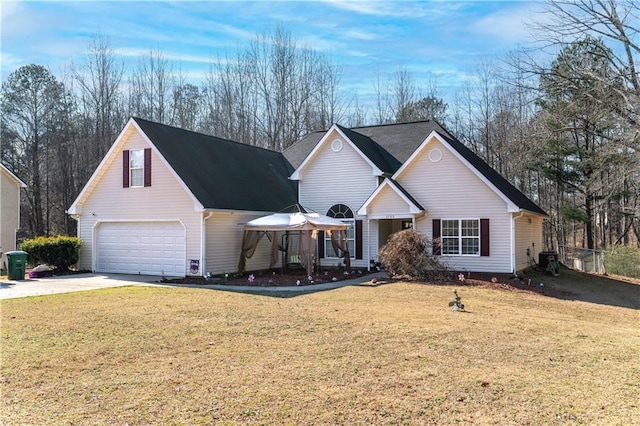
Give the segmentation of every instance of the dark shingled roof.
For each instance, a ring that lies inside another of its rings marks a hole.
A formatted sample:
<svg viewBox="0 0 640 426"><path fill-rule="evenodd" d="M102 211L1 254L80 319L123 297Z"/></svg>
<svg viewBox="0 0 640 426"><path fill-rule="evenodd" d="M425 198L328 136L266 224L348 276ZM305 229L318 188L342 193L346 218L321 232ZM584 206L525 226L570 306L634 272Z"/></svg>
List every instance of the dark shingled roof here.
<svg viewBox="0 0 640 426"><path fill-rule="evenodd" d="M449 135L447 131L436 122L430 120L414 122L350 128L351 134L358 134L367 139L352 140L366 155L367 149L362 149L363 142L367 140L378 146L367 150L378 151L381 157L389 156L393 158L384 160L392 167L394 172L406 161L433 130L443 135ZM308 134L285 150L284 154L292 165L297 168L326 133L326 130ZM374 158L369 157L382 171L389 172L375 162ZM342 132L347 128L338 126ZM351 138L347 133L347 137Z"/></svg>
<svg viewBox="0 0 640 426"><path fill-rule="evenodd" d="M362 151L364 155L368 157L383 173L388 173L392 174L397 170L398 170L402 163L392 156L387 150L367 136L344 127L338 125L338 127L345 135L350 140Z"/></svg>
<svg viewBox="0 0 640 426"><path fill-rule="evenodd" d="M536 213L547 215L544 211L469 149L456 139L443 127L438 123L432 120L406 123L350 128L338 127L373 163L385 173L392 174L410 157L432 131L436 131L445 141L474 167L489 181L518 207ZM296 169L300 165L326 133L326 130L309 134L285 150L284 155Z"/></svg>
<svg viewBox="0 0 640 426"><path fill-rule="evenodd" d="M134 120L203 206L208 209L223 209L274 212L297 203L296 183L288 179L294 169L281 153L253 146L169 126L134 117Z"/></svg>
<svg viewBox="0 0 640 426"><path fill-rule="evenodd" d="M299 166L318 143L326 133L326 129L322 131L317 131L306 135L301 139L296 142L285 149L283 153L287 159L295 169Z"/></svg>
<svg viewBox="0 0 640 426"><path fill-rule="evenodd" d="M509 182L501 175L491 167L484 161L458 140L450 136L441 135L453 148L497 188L519 208L540 214L547 215L547 213Z"/></svg>
<svg viewBox="0 0 640 426"><path fill-rule="evenodd" d="M389 177L389 178L386 179L388 180L390 184L394 186L404 194L417 208L421 210L425 210L425 208L405 189L396 181Z"/></svg>

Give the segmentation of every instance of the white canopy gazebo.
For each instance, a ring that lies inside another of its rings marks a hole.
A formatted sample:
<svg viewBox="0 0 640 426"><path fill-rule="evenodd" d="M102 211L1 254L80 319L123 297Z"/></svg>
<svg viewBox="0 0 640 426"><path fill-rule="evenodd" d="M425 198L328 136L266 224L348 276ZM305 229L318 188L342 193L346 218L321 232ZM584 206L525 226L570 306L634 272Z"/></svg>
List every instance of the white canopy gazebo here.
<svg viewBox="0 0 640 426"><path fill-rule="evenodd" d="M310 276L313 271L313 260L317 250L318 231L324 231L330 236L334 249L342 251L345 255L345 266L349 267L349 255L346 240L346 232L348 225L339 220L314 212L308 213L301 206L295 205L299 211L291 213L276 213L253 220L245 224L240 259L238 268L240 273L245 270L246 260L252 257L259 241L263 235L267 235L271 241L271 255L270 268L274 267L278 260L278 251L282 251L289 256L289 245L291 234L299 236L299 243L295 254ZM279 245L278 232L283 236L283 242Z"/></svg>

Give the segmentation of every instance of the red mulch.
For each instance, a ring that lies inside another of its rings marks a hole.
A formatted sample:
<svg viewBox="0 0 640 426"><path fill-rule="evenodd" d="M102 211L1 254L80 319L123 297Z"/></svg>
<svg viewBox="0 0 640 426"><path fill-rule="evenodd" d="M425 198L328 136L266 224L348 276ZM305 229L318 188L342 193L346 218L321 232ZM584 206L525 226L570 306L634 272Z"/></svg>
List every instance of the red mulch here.
<svg viewBox="0 0 640 426"><path fill-rule="evenodd" d="M198 284L209 284L260 287L306 286L324 283L335 282L366 276L370 272L359 270L354 270L347 274L341 271L329 272L323 272L309 276L301 272L291 272L284 274L280 272L267 271L265 272L252 272L241 275L230 274L226 277L218 276L214 276L208 279L204 277L189 277L163 280L163 282L175 283Z"/></svg>
<svg viewBox="0 0 640 426"><path fill-rule="evenodd" d="M366 276L371 273L365 270L354 271L348 274L341 271L331 271L315 274L310 278L301 272L290 272L284 275L280 272L270 271L253 272L242 275L230 275L226 277L215 276L208 279L204 277L190 277L164 280L163 282L168 282L194 284L210 284L261 287L306 286L324 283L341 281L361 277L366 281ZM534 293L553 297L564 296L570 294L542 283L537 279L531 279L525 276L513 278L511 274L467 273L463 281L459 280L456 273L449 279L436 283L441 285L474 286L495 289L505 291L514 291ZM403 277L395 277L391 280L400 281L410 281ZM250 281L249 276L254 276Z"/></svg>
<svg viewBox="0 0 640 426"><path fill-rule="evenodd" d="M535 293L554 297L565 296L571 293L559 290L546 284L538 278L530 278L525 275L515 278L510 274L471 273L466 275L463 281L456 279L448 284L476 286L507 291L515 291Z"/></svg>

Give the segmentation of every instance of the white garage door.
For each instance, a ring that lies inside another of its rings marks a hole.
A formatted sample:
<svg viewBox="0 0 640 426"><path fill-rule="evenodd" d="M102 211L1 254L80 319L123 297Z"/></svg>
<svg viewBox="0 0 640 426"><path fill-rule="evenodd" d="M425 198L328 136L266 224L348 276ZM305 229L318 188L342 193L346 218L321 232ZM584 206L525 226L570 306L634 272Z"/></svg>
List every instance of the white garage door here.
<svg viewBox="0 0 640 426"><path fill-rule="evenodd" d="M103 223L98 226L96 236L96 271L101 272L136 274L178 276L184 276L186 268L185 231L179 222L118 222L116 223Z"/></svg>

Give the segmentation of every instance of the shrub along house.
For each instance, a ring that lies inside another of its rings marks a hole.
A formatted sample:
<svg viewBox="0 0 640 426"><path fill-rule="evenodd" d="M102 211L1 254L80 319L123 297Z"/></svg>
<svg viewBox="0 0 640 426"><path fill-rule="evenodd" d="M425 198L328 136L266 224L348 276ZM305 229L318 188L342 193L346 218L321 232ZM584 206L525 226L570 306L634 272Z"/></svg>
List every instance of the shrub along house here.
<svg viewBox="0 0 640 426"><path fill-rule="evenodd" d="M286 150L283 154L132 117L69 210L78 223L78 235L84 242L78 267L101 272L111 272L176 275L200 275L237 271L244 224L251 220L283 209L298 202L306 208L341 220L349 226L348 243L352 266L365 268L377 259L378 250L392 233L412 227L437 241L432 250L454 269L491 272L512 272L527 267L529 257L542 250L542 221L547 214L435 122L429 121L348 129L336 124L326 131L309 134ZM320 234L317 255L319 264L332 267L343 261L333 250L330 239ZM266 240L247 264L247 270L263 269L269 265L269 244Z"/></svg>

